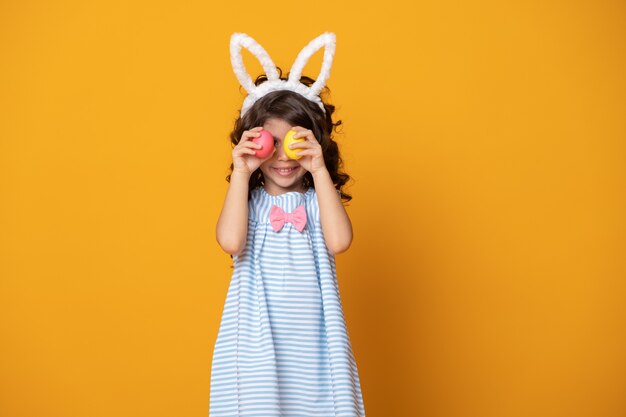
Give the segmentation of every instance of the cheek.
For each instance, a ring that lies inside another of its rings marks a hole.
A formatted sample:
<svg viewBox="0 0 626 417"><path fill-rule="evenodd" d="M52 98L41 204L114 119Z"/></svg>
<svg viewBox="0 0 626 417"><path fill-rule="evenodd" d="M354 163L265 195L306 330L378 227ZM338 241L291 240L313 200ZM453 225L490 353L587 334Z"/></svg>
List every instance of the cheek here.
<svg viewBox="0 0 626 417"><path fill-rule="evenodd" d="M271 157L265 161L262 164L261 162L260 168L263 170L269 170L269 168L274 158L275 157Z"/></svg>
<svg viewBox="0 0 626 417"><path fill-rule="evenodd" d="M268 166L267 161L260 165L258 169L265 175L267 175L268 170L269 170Z"/></svg>

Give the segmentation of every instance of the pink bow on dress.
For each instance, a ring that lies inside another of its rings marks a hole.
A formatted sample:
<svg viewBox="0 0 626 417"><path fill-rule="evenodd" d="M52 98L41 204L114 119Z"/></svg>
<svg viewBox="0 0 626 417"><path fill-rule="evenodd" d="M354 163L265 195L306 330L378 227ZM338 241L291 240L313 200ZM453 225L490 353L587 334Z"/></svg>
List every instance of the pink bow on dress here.
<svg viewBox="0 0 626 417"><path fill-rule="evenodd" d="M304 206L300 205L291 213L287 213L275 204L271 209L269 218L273 229L276 233L281 230L286 222L291 222L299 232L302 232L307 222L306 210Z"/></svg>

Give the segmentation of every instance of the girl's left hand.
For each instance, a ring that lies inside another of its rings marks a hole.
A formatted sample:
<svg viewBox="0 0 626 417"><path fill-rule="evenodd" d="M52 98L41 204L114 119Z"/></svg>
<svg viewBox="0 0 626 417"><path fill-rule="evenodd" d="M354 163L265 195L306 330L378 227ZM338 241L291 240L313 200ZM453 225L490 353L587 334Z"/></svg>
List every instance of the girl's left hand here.
<svg viewBox="0 0 626 417"><path fill-rule="evenodd" d="M305 141L293 143L289 147L295 151L302 158L296 159L300 165L312 174L322 170L326 169L321 146L311 130L298 126L292 127L296 132L293 137L296 138L304 138Z"/></svg>

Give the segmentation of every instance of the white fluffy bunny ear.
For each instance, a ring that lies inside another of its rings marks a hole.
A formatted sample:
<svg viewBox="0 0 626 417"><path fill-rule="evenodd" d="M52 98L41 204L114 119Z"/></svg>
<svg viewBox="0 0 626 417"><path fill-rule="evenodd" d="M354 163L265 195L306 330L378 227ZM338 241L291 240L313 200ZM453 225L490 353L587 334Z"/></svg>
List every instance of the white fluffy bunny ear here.
<svg viewBox="0 0 626 417"><path fill-rule="evenodd" d="M246 113L258 99L273 91L288 90L295 92L318 105L321 111L326 114L325 106L319 95L329 76L335 51L335 34L331 32L326 32L314 39L302 49L291 68L288 80L280 79L277 68L263 47L245 33L234 32L231 36L230 45L231 61L233 69L240 83L248 91L248 96L244 99L241 109L240 118ZM312 55L323 46L325 50L321 71L315 82L309 87L300 81L302 70ZM246 48L259 60L265 71L268 80L256 86L244 65L241 53L242 46Z"/></svg>
<svg viewBox="0 0 626 417"><path fill-rule="evenodd" d="M323 60L320 72L314 83L309 88L311 96L317 96L325 85L328 78L329 78L336 47L336 35L331 32L325 32L314 39L300 51L290 71L289 82L294 84L299 83L304 67L314 53L322 47L325 47Z"/></svg>
<svg viewBox="0 0 626 417"><path fill-rule="evenodd" d="M230 45L231 63L234 71L241 85L245 88L248 93L253 95L257 88L245 67L241 53L242 46L248 49L259 61L263 67L269 80L276 80L280 78L276 67L266 50L256 41L251 37L244 33L232 33L230 41Z"/></svg>

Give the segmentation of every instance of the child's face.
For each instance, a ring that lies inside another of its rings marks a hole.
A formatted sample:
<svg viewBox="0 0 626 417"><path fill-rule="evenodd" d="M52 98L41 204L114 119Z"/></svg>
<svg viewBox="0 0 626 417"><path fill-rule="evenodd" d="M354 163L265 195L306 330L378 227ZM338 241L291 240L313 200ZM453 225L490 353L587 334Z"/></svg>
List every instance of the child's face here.
<svg viewBox="0 0 626 417"><path fill-rule="evenodd" d="M289 159L286 155L283 148L283 139L285 135L292 127L289 123L281 119L275 118L269 118L263 126L263 129L268 131L274 136L276 149L273 155L261 164L260 168L264 176L265 182L265 190L272 195L278 195L286 192L293 191L303 192L302 178L306 174L306 170L300 165L298 161ZM280 168L291 168L288 171L280 170Z"/></svg>

